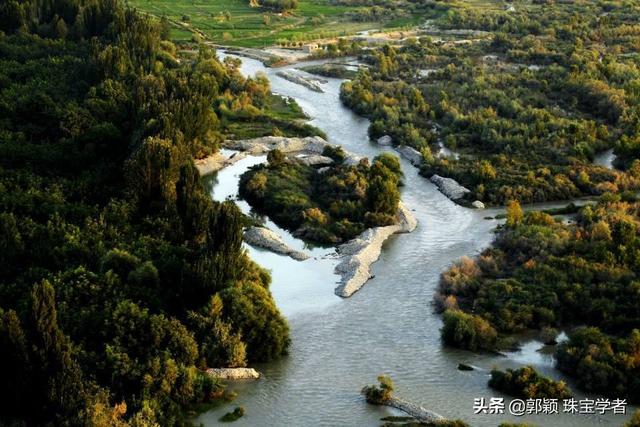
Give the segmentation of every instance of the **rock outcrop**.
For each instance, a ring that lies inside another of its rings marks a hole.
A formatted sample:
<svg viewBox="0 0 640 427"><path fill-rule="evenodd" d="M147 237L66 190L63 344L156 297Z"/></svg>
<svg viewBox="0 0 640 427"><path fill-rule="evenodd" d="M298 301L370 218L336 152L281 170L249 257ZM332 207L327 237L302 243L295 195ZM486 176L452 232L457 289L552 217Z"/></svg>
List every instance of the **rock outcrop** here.
<svg viewBox="0 0 640 427"><path fill-rule="evenodd" d="M206 370L206 373L210 376L221 379L231 380L248 379L256 379L260 378L260 373L252 368L211 368Z"/></svg>
<svg viewBox="0 0 640 427"><path fill-rule="evenodd" d="M244 241L251 245L267 249L280 254L287 255L296 260L301 261L308 259L310 257L306 253L293 249L286 244L278 234L264 227L249 227L244 232Z"/></svg>
<svg viewBox="0 0 640 427"><path fill-rule="evenodd" d="M430 179L438 188L443 194L452 200L458 200L464 197L468 193L470 193L470 190L464 187L452 178L448 178L444 177L434 174Z"/></svg>
<svg viewBox="0 0 640 427"><path fill-rule="evenodd" d="M194 162L201 176L204 176L216 172L224 167L229 166L246 157L246 153L233 153L227 157L223 154L218 152L203 159L199 159Z"/></svg>
<svg viewBox="0 0 640 427"><path fill-rule="evenodd" d="M370 266L379 258L383 244L392 234L412 232L418 224L412 213L400 201L398 212L398 224L367 229L355 238L339 246L336 250L343 259L335 268L335 272L341 275L341 280L339 285L335 290L336 295L347 298L361 288L371 277Z"/></svg>
<svg viewBox="0 0 640 427"><path fill-rule="evenodd" d="M304 77L305 76L300 75L293 71L289 70L282 70L284 71L279 71L275 74L278 76L301 86L305 87L310 90L321 93L324 93L324 91L320 85L316 80Z"/></svg>
<svg viewBox="0 0 640 427"><path fill-rule="evenodd" d="M228 141L225 142L225 147L231 149L245 152L255 155L266 153L274 149L278 149L284 153L322 154L326 146L337 147L337 145L329 143L319 136L300 138L293 137L291 138L285 137L267 136L258 138L242 140ZM357 164L361 158L352 153L346 152L345 164Z"/></svg>
<svg viewBox="0 0 640 427"><path fill-rule="evenodd" d="M392 140L391 136L388 135L384 135L377 139L377 143L378 145L387 146L391 146L392 144Z"/></svg>
<svg viewBox="0 0 640 427"><path fill-rule="evenodd" d="M413 417L420 422L425 423L430 425L436 423L446 421L446 418L436 413L416 404L404 400L396 397L392 397L384 403L387 406L393 407L406 413Z"/></svg>
<svg viewBox="0 0 640 427"><path fill-rule="evenodd" d="M310 155L304 155L300 157L296 157L295 160L299 163L308 166L324 166L333 164L334 160L332 158L315 154Z"/></svg>
<svg viewBox="0 0 640 427"><path fill-rule="evenodd" d="M412 147L407 146L405 145L395 147L395 150L408 160L415 166L419 166L422 162L423 158L421 153Z"/></svg>

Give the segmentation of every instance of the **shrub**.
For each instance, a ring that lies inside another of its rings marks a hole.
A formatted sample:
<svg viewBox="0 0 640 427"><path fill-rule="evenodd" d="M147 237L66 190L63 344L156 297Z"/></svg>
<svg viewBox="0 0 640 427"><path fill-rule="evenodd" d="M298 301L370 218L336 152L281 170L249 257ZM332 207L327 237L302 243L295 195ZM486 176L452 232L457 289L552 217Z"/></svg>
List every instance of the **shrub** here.
<svg viewBox="0 0 640 427"><path fill-rule="evenodd" d="M380 405L385 404L392 397L392 393L394 389L393 383L390 377L382 375L377 378L379 382L379 386L367 386L363 388L362 392L365 396L366 401L371 404Z"/></svg>
<svg viewBox="0 0 640 427"><path fill-rule="evenodd" d="M474 351L481 349L486 350L490 350L494 349L497 341L497 332L487 321L476 315L468 314L458 310L446 310L443 316L443 320L444 324L441 330L441 335L444 342L449 345Z"/></svg>
<svg viewBox="0 0 640 427"><path fill-rule="evenodd" d="M504 393L518 398L527 399L538 399L542 398L557 399L565 399L571 397L571 392L564 381L556 381L541 375L533 367L528 366L518 369L507 369L506 371L492 370L490 379L488 385L493 388Z"/></svg>

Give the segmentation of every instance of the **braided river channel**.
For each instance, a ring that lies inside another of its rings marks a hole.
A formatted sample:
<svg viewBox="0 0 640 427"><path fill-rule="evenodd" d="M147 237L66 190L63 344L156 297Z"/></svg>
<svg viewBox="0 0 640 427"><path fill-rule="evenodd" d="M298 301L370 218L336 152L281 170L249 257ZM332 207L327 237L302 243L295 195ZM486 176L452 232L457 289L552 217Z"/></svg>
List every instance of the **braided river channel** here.
<svg viewBox="0 0 640 427"><path fill-rule="evenodd" d="M261 372L262 378L256 381L231 382L229 388L239 394L234 402L202 414L195 420L196 424L217 425L221 416L236 406L243 406L247 412L233 426L381 426L383 416L404 415L394 409L366 404L360 392L363 386L376 383L377 375L386 374L393 379L398 396L452 419L459 418L474 426L497 426L502 422L525 422L540 426L579 426L602 425L620 426L629 415L581 415L561 414L523 416L474 414L474 398L507 397L487 387L489 372L494 367L505 369L530 364L546 375L573 383L554 368L553 351L531 337L522 337L522 350L504 355L478 354L446 347L440 341L441 316L434 311L431 303L442 271L462 256L475 256L491 244L499 220L487 219L502 211L468 209L453 203L442 194L407 161L401 158L405 184L402 188L402 199L418 220L418 228L411 233L392 236L384 245L380 259L372 267L374 278L350 298L343 299L333 294L339 277L332 272L337 262L331 255L334 249L313 249L267 220L268 227L277 232L292 247L307 250L313 257L302 262L264 250L246 246L251 257L272 273L271 290L279 308L290 322L292 343L289 355L274 362L252 366ZM274 93L295 99L310 118L310 123L324 131L330 142L342 145L346 151L371 158L390 147L381 147L369 140L367 133L369 122L343 106L339 98L341 80L330 78L323 85L324 93L315 92L277 76L278 69L267 68L257 60L242 58L242 73L251 76L262 71L269 79ZM237 197L239 176L251 165L264 161L264 157L248 157L204 179L213 198L219 200ZM474 371L457 371L458 363L473 365ZM244 212L251 211L246 202L236 201ZM573 386L577 399L586 397ZM302 65L284 67L291 70Z"/></svg>

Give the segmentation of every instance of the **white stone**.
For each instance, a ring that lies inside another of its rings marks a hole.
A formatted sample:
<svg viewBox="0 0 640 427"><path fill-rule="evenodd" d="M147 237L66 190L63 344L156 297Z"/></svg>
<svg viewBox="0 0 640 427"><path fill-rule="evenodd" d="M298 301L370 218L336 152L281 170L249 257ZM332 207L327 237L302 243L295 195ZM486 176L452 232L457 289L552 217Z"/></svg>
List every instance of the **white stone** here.
<svg viewBox="0 0 640 427"><path fill-rule="evenodd" d="M384 135L377 139L377 144L384 146L391 146L392 144L392 138L388 135Z"/></svg>
<svg viewBox="0 0 640 427"><path fill-rule="evenodd" d="M296 260L301 261L308 259L310 257L306 253L290 248L282 239L278 234L264 227L249 227L244 232L244 240L250 245L264 248L280 254L287 255Z"/></svg>
<svg viewBox="0 0 640 427"><path fill-rule="evenodd" d="M291 138L285 137L268 136L257 138L244 140L226 141L225 148L246 152L253 155L264 154L274 149L278 149L284 153L322 154L324 149L328 146L337 147L337 145L329 143L319 136L314 136L302 138L292 137ZM345 164L350 165L356 164L360 161L361 157L349 152L345 152L346 155Z"/></svg>
<svg viewBox="0 0 640 427"><path fill-rule="evenodd" d="M312 155L307 155L300 157L293 158L299 163L308 166L322 166L334 164L334 160L332 158L320 155L314 154Z"/></svg>
<svg viewBox="0 0 640 427"><path fill-rule="evenodd" d="M393 234L413 232L417 225L417 220L401 201L398 210L398 224L367 229L355 238L341 245L337 249L338 253L344 258L335 268L335 272L341 275L340 285L334 290L337 295L345 298L350 296L361 288L371 277L370 267L380 256L383 243Z"/></svg>
<svg viewBox="0 0 640 427"><path fill-rule="evenodd" d="M476 200L471 204L473 208L478 209L485 209L485 204L482 202L478 200Z"/></svg>
<svg viewBox="0 0 640 427"><path fill-rule="evenodd" d="M260 378L260 373L252 368L211 368L206 370L206 373L210 376L217 378L230 380L247 379L256 379Z"/></svg>
<svg viewBox="0 0 640 427"><path fill-rule="evenodd" d="M410 415L419 421L431 425L433 425L447 420L444 417L419 405L412 403L396 397L392 397L384 404L386 405L400 410Z"/></svg>
<svg viewBox="0 0 640 427"><path fill-rule="evenodd" d="M279 71L275 74L278 76L301 86L305 87L310 90L321 93L324 93L324 91L318 82L314 80L307 78L294 72L290 70L282 70L284 71Z"/></svg>
<svg viewBox="0 0 640 427"><path fill-rule="evenodd" d="M456 181L452 178L442 177L436 174L434 174L430 179L438 188L443 194L452 200L457 200L463 198L465 194L470 193L470 190L462 186Z"/></svg>
<svg viewBox="0 0 640 427"><path fill-rule="evenodd" d="M422 163L423 159L422 154L418 151L412 147L404 145L395 147L395 150L401 154L405 158L410 161L413 165L418 166Z"/></svg>

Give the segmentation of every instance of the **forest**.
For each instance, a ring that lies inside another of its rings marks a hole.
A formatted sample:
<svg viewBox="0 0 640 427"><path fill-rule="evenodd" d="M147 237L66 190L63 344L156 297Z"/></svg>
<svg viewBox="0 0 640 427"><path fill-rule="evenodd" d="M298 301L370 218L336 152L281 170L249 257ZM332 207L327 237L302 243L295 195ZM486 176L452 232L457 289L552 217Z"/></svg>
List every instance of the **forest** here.
<svg viewBox="0 0 640 427"><path fill-rule="evenodd" d="M555 2L545 5L518 3L511 12L454 5L433 22L441 35L449 30L466 32L465 38L453 40L441 36L421 33L399 45L373 49L363 59L366 64L355 79L342 84L341 98L348 107L372 120L369 131L373 139L389 134L396 145L412 146L423 153L422 173L428 177L434 174L453 178L472 191L467 197L492 205L503 205L514 199L525 204L636 189L640 186L639 139L640 100L637 85L640 73L637 57L637 41L640 30L636 17L640 11L635 2L581 2ZM595 153L614 147L620 171L592 164ZM443 145L460 156L444 155L439 151Z"/></svg>
<svg viewBox="0 0 640 427"><path fill-rule="evenodd" d="M568 339L556 347L557 368L573 377L583 390L627 399L632 402L640 402L640 316L638 310L640 302L640 282L637 278L640 264L640 203L632 196L606 194L598 203L581 208L574 223L565 223L537 210L524 213L517 202L509 203L505 227L500 230L493 247L486 250L476 259L464 258L443 273L436 301L438 307L444 311L443 339L448 344L472 350L492 350L504 335L530 330L542 331L544 335L557 335L557 328L568 329Z"/></svg>
<svg viewBox="0 0 640 427"><path fill-rule="evenodd" d="M243 216L232 202L213 203L203 188L192 160L217 150L228 123L243 114L262 110L269 89L263 81L243 78L232 61L219 63L213 51L203 48L191 59L181 58L158 22L114 0L7 1L0 4L0 261L0 413L0 425L124 425L147 426L188 424L188 412L225 398L224 384L202 373L206 367L241 366L286 355L290 341L288 324L278 311L269 290L270 275L249 259L242 247Z"/></svg>
<svg viewBox="0 0 640 427"><path fill-rule="evenodd" d="M267 164L255 165L240 178L240 195L260 212L267 214L276 223L293 231L295 235L307 241L322 244L340 243L353 238L369 227L389 225L395 223L400 195L398 188L402 174L398 157L385 152L374 158L371 164L365 158L355 165L346 165L343 149L326 146L324 154L333 159L334 164L321 171L315 167L303 164L277 150L270 151Z"/></svg>

